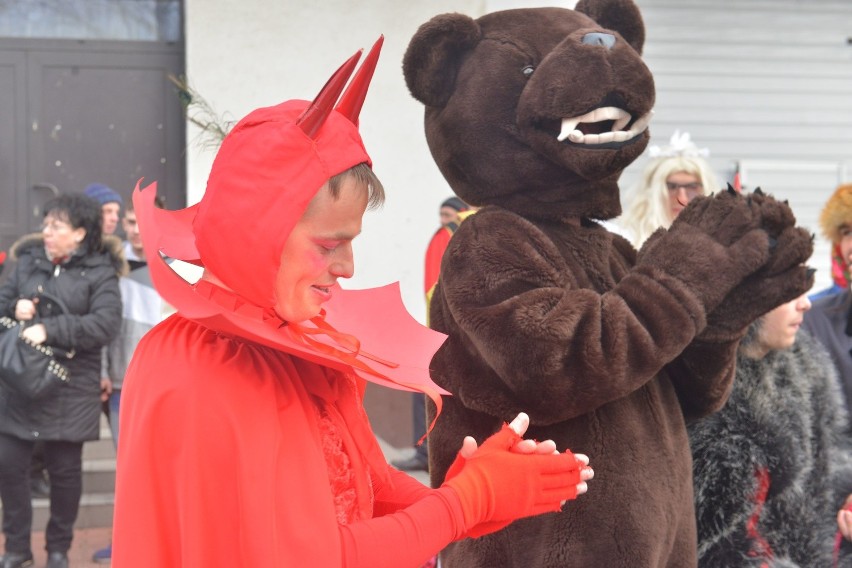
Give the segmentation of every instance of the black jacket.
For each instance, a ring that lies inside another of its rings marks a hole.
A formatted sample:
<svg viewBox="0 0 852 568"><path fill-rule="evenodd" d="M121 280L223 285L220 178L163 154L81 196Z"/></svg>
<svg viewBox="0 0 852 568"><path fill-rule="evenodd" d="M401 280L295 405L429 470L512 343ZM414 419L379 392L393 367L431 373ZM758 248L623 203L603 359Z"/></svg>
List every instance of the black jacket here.
<svg viewBox="0 0 852 568"><path fill-rule="evenodd" d="M12 246L12 255L17 261L11 274L0 290L0 313L13 318L17 299L37 296L40 288L63 301L71 314L65 315L48 301L39 302L40 321L45 325L47 339L45 344L66 350L74 349L77 355L66 363L71 381L46 398L33 402L4 388L0 381L0 431L22 439L80 441L97 439L99 434L101 349L118 333L122 314L118 276L126 272L126 265L121 252L121 242L115 237L105 237L107 252L80 251L63 264L55 267L46 256L41 235L32 235L23 238Z"/></svg>

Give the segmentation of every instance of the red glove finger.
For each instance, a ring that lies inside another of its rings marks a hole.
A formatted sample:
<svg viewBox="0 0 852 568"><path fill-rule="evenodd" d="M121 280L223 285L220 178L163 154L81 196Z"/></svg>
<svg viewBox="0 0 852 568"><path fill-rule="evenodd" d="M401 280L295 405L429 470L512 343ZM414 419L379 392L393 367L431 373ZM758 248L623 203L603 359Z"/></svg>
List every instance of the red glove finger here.
<svg viewBox="0 0 852 568"><path fill-rule="evenodd" d="M504 423L500 431L492 435L483 442L478 449L477 452L484 450L490 451L496 449L500 449L509 450L518 442L522 439L520 435L513 430L511 428L507 423Z"/></svg>

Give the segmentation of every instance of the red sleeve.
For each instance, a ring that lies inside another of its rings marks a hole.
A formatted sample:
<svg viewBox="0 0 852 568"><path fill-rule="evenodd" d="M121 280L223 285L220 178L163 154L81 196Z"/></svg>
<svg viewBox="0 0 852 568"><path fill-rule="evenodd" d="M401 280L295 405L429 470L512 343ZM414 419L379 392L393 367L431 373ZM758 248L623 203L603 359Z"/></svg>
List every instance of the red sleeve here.
<svg viewBox="0 0 852 568"><path fill-rule="evenodd" d="M373 488L374 492L374 517L384 516L405 508L430 494L433 490L411 476L394 468L388 467L391 482L387 485L374 482Z"/></svg>
<svg viewBox="0 0 852 568"><path fill-rule="evenodd" d="M424 293L427 294L437 282L439 276L442 257L447 247L452 235L446 228L441 228L435 234L431 240L427 248L425 260L424 285Z"/></svg>
<svg viewBox="0 0 852 568"><path fill-rule="evenodd" d="M427 489L427 495L406 508L395 513L348 525L340 525L340 534L345 568L392 568L420 566L451 542L461 536L464 530L464 519L459 499L454 490L447 488L433 490ZM403 494L412 491L410 487L402 490Z"/></svg>

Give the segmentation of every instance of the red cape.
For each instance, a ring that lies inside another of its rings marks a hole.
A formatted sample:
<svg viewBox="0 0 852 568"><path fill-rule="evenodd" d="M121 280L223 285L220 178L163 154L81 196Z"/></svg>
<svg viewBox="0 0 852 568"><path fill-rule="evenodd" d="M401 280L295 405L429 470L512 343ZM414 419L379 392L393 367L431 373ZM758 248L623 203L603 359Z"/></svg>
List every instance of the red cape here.
<svg viewBox="0 0 852 568"><path fill-rule="evenodd" d="M312 365L271 349L232 340L176 315L150 332L139 345L127 375L122 402L120 447L130 451L119 451L113 550L114 565L126 568L223 566L338 566L342 564L338 526L329 484L315 482L328 476L312 406L297 365Z"/></svg>

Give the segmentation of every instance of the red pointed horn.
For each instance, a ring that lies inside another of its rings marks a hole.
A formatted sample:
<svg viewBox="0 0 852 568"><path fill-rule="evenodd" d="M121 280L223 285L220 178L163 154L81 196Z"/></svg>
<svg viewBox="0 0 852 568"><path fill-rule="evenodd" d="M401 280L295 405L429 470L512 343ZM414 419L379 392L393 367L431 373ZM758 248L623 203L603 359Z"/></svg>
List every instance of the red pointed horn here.
<svg viewBox="0 0 852 568"><path fill-rule="evenodd" d="M380 36L371 49L360 68L343 95L340 102L336 108L354 124L357 126L359 121L359 115L361 110L376 66L383 42L383 35Z"/></svg>
<svg viewBox="0 0 852 568"><path fill-rule="evenodd" d="M313 101L297 120L296 124L309 136L313 138L326 120L345 85L355 68L362 52L361 50L349 58L330 78Z"/></svg>

